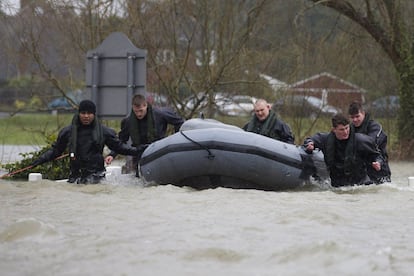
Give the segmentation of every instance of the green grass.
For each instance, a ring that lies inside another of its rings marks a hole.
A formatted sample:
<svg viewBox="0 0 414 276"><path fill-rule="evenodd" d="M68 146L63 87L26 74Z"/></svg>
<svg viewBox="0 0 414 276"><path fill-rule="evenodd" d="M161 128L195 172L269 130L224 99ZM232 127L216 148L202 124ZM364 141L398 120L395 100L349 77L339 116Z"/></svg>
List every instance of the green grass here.
<svg viewBox="0 0 414 276"><path fill-rule="evenodd" d="M47 142L45 138L53 134L56 135L61 128L70 124L73 114L69 113L57 114L58 115L34 113L36 114L20 114L10 117L0 118L0 144L33 145L45 145ZM330 130L330 118L321 118L314 120L307 118L283 118L283 120L289 124L295 136L295 140L296 144L301 144L306 137L312 135L317 132ZM396 119L390 119L382 118L378 120L382 125L388 136L388 144L389 150L393 150L393 146L397 141L397 136ZM219 116L216 119L225 123L231 124L242 127L251 117L227 117ZM120 120L112 120L108 121L103 121L103 124L119 131L120 124Z"/></svg>
<svg viewBox="0 0 414 276"><path fill-rule="evenodd" d="M322 131L330 131L330 118L318 118L317 120L313 120L308 118L293 118L287 117L289 118L282 118L282 120L286 122L290 126L295 137L296 144L301 144L304 139L305 138L317 132ZM218 117L217 119L223 122L239 126L240 127L244 126L250 119L252 117Z"/></svg>
<svg viewBox="0 0 414 276"><path fill-rule="evenodd" d="M0 120L0 144L33 145L43 145L47 143L45 137L57 131L61 127L69 123L71 119L71 115L67 114L54 116L49 114L18 114L11 117L7 117Z"/></svg>
<svg viewBox="0 0 414 276"><path fill-rule="evenodd" d="M295 143L299 145L303 142L305 138L314 134L318 132L326 132L330 131L331 127L331 122L330 118L326 117L321 117L316 120L308 118L303 118L283 117L282 119L290 126L295 137ZM375 120L381 124L384 130L388 137L388 152L391 154L398 152L397 144L398 140L397 133L398 135L397 122L397 118L379 118ZM217 119L223 122L236 125L242 127L251 117L218 117Z"/></svg>
<svg viewBox="0 0 414 276"><path fill-rule="evenodd" d="M7 117L0 119L0 144L31 145L47 145L47 137L54 134L57 135L60 129L71 123L73 115L74 114L68 113L54 115L50 114L41 114L36 113L32 114L19 114L11 117ZM120 122L116 121L104 121L103 123L117 130L118 132L119 128Z"/></svg>

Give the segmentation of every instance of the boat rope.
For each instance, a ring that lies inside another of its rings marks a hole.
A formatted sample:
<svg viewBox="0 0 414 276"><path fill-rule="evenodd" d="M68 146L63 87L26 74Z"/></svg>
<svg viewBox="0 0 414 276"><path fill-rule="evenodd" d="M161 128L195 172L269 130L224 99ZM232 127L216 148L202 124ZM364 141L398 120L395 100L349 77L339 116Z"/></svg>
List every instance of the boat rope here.
<svg viewBox="0 0 414 276"><path fill-rule="evenodd" d="M193 143L197 145L201 148L207 151L208 153L208 154L207 158L211 160L215 158L214 154L212 154L212 153L208 147L204 146L196 141L192 139L185 134L184 133L183 131L180 131L181 136L182 135L188 140Z"/></svg>

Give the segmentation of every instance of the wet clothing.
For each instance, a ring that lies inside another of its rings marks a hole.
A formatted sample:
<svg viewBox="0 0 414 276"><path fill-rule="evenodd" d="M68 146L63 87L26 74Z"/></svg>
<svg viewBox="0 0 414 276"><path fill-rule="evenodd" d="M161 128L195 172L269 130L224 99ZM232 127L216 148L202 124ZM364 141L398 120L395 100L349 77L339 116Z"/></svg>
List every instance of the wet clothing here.
<svg viewBox="0 0 414 276"><path fill-rule="evenodd" d="M381 153L381 155L384 161L380 171L377 171L370 166L367 166L367 170L368 174L372 180L376 183L391 182L391 171L388 162L388 155L386 147L387 145L387 135L383 130L381 125L375 121L370 118L370 114L366 113L364 120L360 126L356 128L353 124L351 126L356 133L362 133L367 135L371 137L375 142L377 146Z"/></svg>
<svg viewBox="0 0 414 276"><path fill-rule="evenodd" d="M383 163L380 153L371 137L360 133L353 133L352 130L347 140L338 140L333 132L327 133L318 133L311 137L305 140L305 145L306 144L312 141L314 143L314 147L321 149L324 154L324 159L330 174L331 181L331 185L335 187L353 185L361 185L372 184L373 182L367 174L367 165L371 166L371 162L378 162Z"/></svg>
<svg viewBox="0 0 414 276"><path fill-rule="evenodd" d="M141 153L134 157L127 164L124 172L130 172L133 168L136 169L136 166L141 155L148 144L161 139L165 137L167 130L169 124L174 126L174 131L178 132L181 126L185 121L175 113L171 108L165 107L153 107L148 103L147 113L143 119L139 120L132 109L129 116L125 118L121 121L121 130L118 135L121 141L125 143L129 143L141 149ZM115 157L119 152L113 150L109 155Z"/></svg>
<svg viewBox="0 0 414 276"><path fill-rule="evenodd" d="M95 119L91 125L82 125L79 120L78 113L74 117L71 125L65 127L59 132L57 140L53 143L52 148L47 151L38 158L33 164L34 166L53 160L64 152L68 147L71 159L70 164L70 174L68 182L72 183L91 184L98 183L105 175L104 159L102 153L105 145L111 149L126 155L138 155L138 150L133 147L127 146L118 139L115 131L102 125Z"/></svg>
<svg viewBox="0 0 414 276"><path fill-rule="evenodd" d="M256 115L253 115L252 119L242 128L246 131L252 132L291 144L294 144L294 137L289 126L284 122L277 117L276 113L271 109L268 116L264 121L259 121Z"/></svg>

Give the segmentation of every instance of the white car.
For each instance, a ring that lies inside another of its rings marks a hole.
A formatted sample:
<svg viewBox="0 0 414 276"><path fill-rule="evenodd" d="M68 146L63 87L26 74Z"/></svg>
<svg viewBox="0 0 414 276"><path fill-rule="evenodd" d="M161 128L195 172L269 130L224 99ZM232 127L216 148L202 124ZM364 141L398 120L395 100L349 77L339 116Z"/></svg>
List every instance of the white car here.
<svg viewBox="0 0 414 276"><path fill-rule="evenodd" d="M340 109L330 105L325 104L321 99L313 96L297 95L289 95L276 101L273 105L272 109L277 112L285 116L298 116L303 117L316 118L320 116L325 116L330 117L338 113L342 112Z"/></svg>
<svg viewBox="0 0 414 276"><path fill-rule="evenodd" d="M254 109L254 105L256 98L250 96L244 95L229 95L221 93L217 93L214 95L213 110L219 114L229 116L242 116L251 115ZM204 94L200 93L195 96L192 96L185 101L185 109L189 111L193 111L195 109L201 111L205 110L208 106L208 96Z"/></svg>
<svg viewBox="0 0 414 276"><path fill-rule="evenodd" d="M254 103L258 100L254 97L246 95L235 95L230 97L226 102L225 100L222 104L218 104L217 103L219 112L223 114L223 115L232 116L245 116L250 115L253 113L254 109Z"/></svg>
<svg viewBox="0 0 414 276"><path fill-rule="evenodd" d="M185 110L189 111L193 111L194 109L198 110L202 110L206 108L208 105L208 95L207 95L203 93L199 93L196 95L191 96L184 101L185 103ZM217 105L221 105L228 100L228 99L221 94L219 93L218 93L214 95L214 102L215 108Z"/></svg>

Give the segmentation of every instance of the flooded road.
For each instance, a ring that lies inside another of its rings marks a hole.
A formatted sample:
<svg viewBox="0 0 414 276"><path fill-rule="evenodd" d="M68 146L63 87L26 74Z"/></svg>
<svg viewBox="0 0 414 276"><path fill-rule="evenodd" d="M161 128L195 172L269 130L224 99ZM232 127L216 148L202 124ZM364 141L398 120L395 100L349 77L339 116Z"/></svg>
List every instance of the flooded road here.
<svg viewBox="0 0 414 276"><path fill-rule="evenodd" d="M414 268L414 241L412 237L414 226L414 187L407 184L409 176L414 174L414 162L390 162L394 181L388 184L341 188L316 188L285 192L267 192L255 190L237 190L220 188L200 191L168 185L145 187L141 180L131 175L109 175L107 183L96 185L77 185L46 180L35 182L0 180L0 270L5 275L228 275L411 275Z"/></svg>

